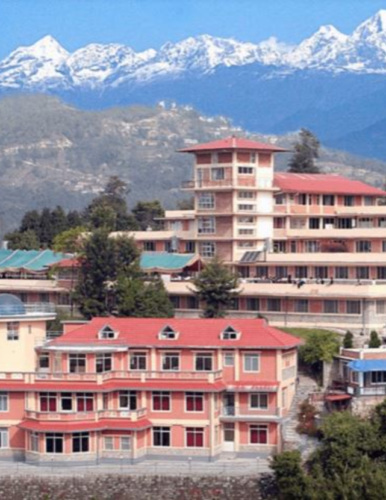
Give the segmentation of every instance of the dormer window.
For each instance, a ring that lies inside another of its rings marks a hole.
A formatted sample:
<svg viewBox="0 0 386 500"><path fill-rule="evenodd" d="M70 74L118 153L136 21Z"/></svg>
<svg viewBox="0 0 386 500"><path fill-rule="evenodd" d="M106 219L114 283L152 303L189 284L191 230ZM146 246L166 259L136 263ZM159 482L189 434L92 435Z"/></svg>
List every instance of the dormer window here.
<svg viewBox="0 0 386 500"><path fill-rule="evenodd" d="M117 338L118 334L118 332L117 332L110 327L111 326L106 325L99 331L98 335L100 339L113 339Z"/></svg>
<svg viewBox="0 0 386 500"><path fill-rule="evenodd" d="M176 332L173 328L168 325L164 327L159 334L159 339L166 340L173 340L178 338L178 332Z"/></svg>
<svg viewBox="0 0 386 500"><path fill-rule="evenodd" d="M224 340L236 340L240 337L240 333L231 326L229 326L225 328L221 335L221 338Z"/></svg>

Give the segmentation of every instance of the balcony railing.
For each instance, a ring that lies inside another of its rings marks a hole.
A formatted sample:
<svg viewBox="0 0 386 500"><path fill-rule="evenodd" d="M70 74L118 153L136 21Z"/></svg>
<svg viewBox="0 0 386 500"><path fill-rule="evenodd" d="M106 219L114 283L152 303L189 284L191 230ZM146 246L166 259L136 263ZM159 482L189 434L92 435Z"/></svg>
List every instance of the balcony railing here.
<svg viewBox="0 0 386 500"><path fill-rule="evenodd" d="M97 421L101 419L128 419L132 421L136 421L145 416L147 411L146 408L142 408L135 410L100 410L85 412L69 411L71 412L45 412L27 409L25 410L26 418L42 421Z"/></svg>
<svg viewBox="0 0 386 500"><path fill-rule="evenodd" d="M376 386L378 385L364 387L353 385L348 385L347 389L347 393L354 396L386 396L386 385L382 385Z"/></svg>
<svg viewBox="0 0 386 500"><path fill-rule="evenodd" d="M263 418L276 417L281 417L281 409L277 407L259 408L252 408L247 405L236 405L234 406L223 406L221 414L224 417L244 418L251 419L263 417Z"/></svg>

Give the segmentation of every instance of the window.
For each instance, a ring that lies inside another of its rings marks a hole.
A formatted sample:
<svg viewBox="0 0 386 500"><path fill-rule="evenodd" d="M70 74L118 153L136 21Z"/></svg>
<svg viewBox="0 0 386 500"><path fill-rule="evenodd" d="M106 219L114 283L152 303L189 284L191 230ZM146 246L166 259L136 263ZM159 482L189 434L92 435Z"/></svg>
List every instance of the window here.
<svg viewBox="0 0 386 500"><path fill-rule="evenodd" d="M77 407L77 411L80 412L86 412L93 411L94 404L93 406L94 401L93 394L91 393L79 393L76 395Z"/></svg>
<svg viewBox="0 0 386 500"><path fill-rule="evenodd" d="M70 354L69 357L69 369L70 373L85 373L86 369L86 355L84 354Z"/></svg>
<svg viewBox="0 0 386 500"><path fill-rule="evenodd" d="M45 435L46 447L46 453L63 453L63 434L57 433L48 433Z"/></svg>
<svg viewBox="0 0 386 500"><path fill-rule="evenodd" d="M250 162L252 163L256 163L256 153L250 153Z"/></svg>
<svg viewBox="0 0 386 500"><path fill-rule="evenodd" d="M199 392L187 392L185 395L186 411L189 412L202 412L204 409L204 400L203 393Z"/></svg>
<svg viewBox="0 0 386 500"><path fill-rule="evenodd" d="M262 278L266 278L268 275L268 267L266 266L258 266L260 267L256 267L256 277Z"/></svg>
<svg viewBox="0 0 386 500"><path fill-rule="evenodd" d="M298 195L298 204L303 205L307 205L307 195L303 193L302 193Z"/></svg>
<svg viewBox="0 0 386 500"><path fill-rule="evenodd" d="M102 353L96 355L96 372L99 373L107 372L112 370L112 355L108 353Z"/></svg>
<svg viewBox="0 0 386 500"><path fill-rule="evenodd" d="M336 300L325 300L324 303L324 313L327 314L334 314L338 313L338 301Z"/></svg>
<svg viewBox="0 0 386 500"><path fill-rule="evenodd" d="M143 247L144 251L155 251L156 248L155 243L154 241L146 241L143 243Z"/></svg>
<svg viewBox="0 0 386 500"><path fill-rule="evenodd" d="M62 393L60 396L60 407L61 411L72 411L73 407L72 398L72 394L70 393Z"/></svg>
<svg viewBox="0 0 386 500"><path fill-rule="evenodd" d="M310 253L315 253L320 251L320 245L319 241L315 241L311 240L309 241L305 241L305 252Z"/></svg>
<svg viewBox="0 0 386 500"><path fill-rule="evenodd" d="M251 297L246 299L246 309L249 311L259 311L260 309L259 299Z"/></svg>
<svg viewBox="0 0 386 500"><path fill-rule="evenodd" d="M171 410L171 406L170 402L171 402L170 392L160 391L154 391L152 394L152 401L153 411L169 411Z"/></svg>
<svg viewBox="0 0 386 500"><path fill-rule="evenodd" d="M38 358L38 368L44 370L49 369L49 353L41 353Z"/></svg>
<svg viewBox="0 0 386 500"><path fill-rule="evenodd" d="M250 444L267 444L268 442L268 427L265 425L251 425L249 429Z"/></svg>
<svg viewBox="0 0 386 500"><path fill-rule="evenodd" d="M296 301L295 299L294 310L295 312L300 313L307 313L308 311L309 303L307 299L297 299Z"/></svg>
<svg viewBox="0 0 386 500"><path fill-rule="evenodd" d="M382 315L386 314L386 301L384 300L377 300L376 303L376 314L378 315Z"/></svg>
<svg viewBox="0 0 386 500"><path fill-rule="evenodd" d="M259 372L259 354L244 354L244 372Z"/></svg>
<svg viewBox="0 0 386 500"><path fill-rule="evenodd" d="M137 392L135 391L120 391L119 394L119 408L121 409L132 410L136 410L137 408Z"/></svg>
<svg viewBox="0 0 386 500"><path fill-rule="evenodd" d="M147 363L146 362L146 353L142 352L133 352L130 357L130 369L133 370L146 370Z"/></svg>
<svg viewBox="0 0 386 500"><path fill-rule="evenodd" d="M195 359L195 370L198 371L212 371L213 367L213 365L212 354L208 353L197 353Z"/></svg>
<svg viewBox="0 0 386 500"><path fill-rule="evenodd" d="M375 205L375 199L373 197L369 196L364 196L364 205L367 206L371 206Z"/></svg>
<svg viewBox="0 0 386 500"><path fill-rule="evenodd" d="M235 297L234 297L230 300L229 307L228 305L229 310L239 310L239 298Z"/></svg>
<svg viewBox="0 0 386 500"><path fill-rule="evenodd" d="M243 166L239 166L238 169L238 174L247 175L253 175L254 173L254 169L253 167Z"/></svg>
<svg viewBox="0 0 386 500"><path fill-rule="evenodd" d="M286 198L285 194L279 194L275 196L275 204L280 205L281 205L285 204L286 200Z"/></svg>
<svg viewBox="0 0 386 500"><path fill-rule="evenodd" d="M358 300L353 300L349 301L346 301L346 310L347 314L360 314L361 312L360 301Z"/></svg>
<svg viewBox="0 0 386 500"><path fill-rule="evenodd" d="M371 241L362 240L356 242L356 252L363 253L371 252L372 244L371 246Z"/></svg>
<svg viewBox="0 0 386 500"><path fill-rule="evenodd" d="M288 270L287 266L276 266L275 269L275 277L276 279L280 279L287 278L288 274Z"/></svg>
<svg viewBox="0 0 386 500"><path fill-rule="evenodd" d="M334 227L334 218L330 218L331 217L327 218L323 218L323 228L328 229L333 229Z"/></svg>
<svg viewBox="0 0 386 500"><path fill-rule="evenodd" d="M326 266L316 266L314 269L315 278L318 279L327 279L328 275L328 267Z"/></svg>
<svg viewBox="0 0 386 500"><path fill-rule="evenodd" d="M344 196L344 206L354 206L354 196L349 195L345 195L347 196Z"/></svg>
<svg viewBox="0 0 386 500"><path fill-rule="evenodd" d="M174 309L179 309L180 307L180 296L174 295L170 295L169 298L170 302L171 302Z"/></svg>
<svg viewBox="0 0 386 500"><path fill-rule="evenodd" d="M379 218L378 221L378 227L386 227L386 218Z"/></svg>
<svg viewBox="0 0 386 500"><path fill-rule="evenodd" d="M358 280L365 279L369 279L369 267L359 266L360 267L356 267L356 277Z"/></svg>
<svg viewBox="0 0 386 500"><path fill-rule="evenodd" d="M6 392L0 392L0 412L7 412L8 410L8 393Z"/></svg>
<svg viewBox="0 0 386 500"><path fill-rule="evenodd" d="M384 266L380 267L377 267L377 279L383 280L386 279L386 267Z"/></svg>
<svg viewBox="0 0 386 500"><path fill-rule="evenodd" d="M254 224L255 220L253 216L241 216L239 217L238 218L238 223L241 224Z"/></svg>
<svg viewBox="0 0 386 500"><path fill-rule="evenodd" d="M153 446L158 447L169 447L171 442L170 435L170 427L154 427L153 430Z"/></svg>
<svg viewBox="0 0 386 500"><path fill-rule="evenodd" d="M195 253L195 242L193 241L186 241L185 244L185 251L188 253Z"/></svg>
<svg viewBox="0 0 386 500"><path fill-rule="evenodd" d="M200 245L200 253L203 257L207 257L209 258L214 256L215 255L216 247L215 243L211 242L201 242Z"/></svg>
<svg viewBox="0 0 386 500"><path fill-rule="evenodd" d="M80 433L74 433L72 437L72 451L73 453L77 453L88 452L89 450L89 433L87 432L84 432Z"/></svg>
<svg viewBox="0 0 386 500"><path fill-rule="evenodd" d="M252 228L239 228L238 231L238 235L254 235L254 229Z"/></svg>
<svg viewBox="0 0 386 500"><path fill-rule="evenodd" d="M19 340L19 329L20 325L19 322L7 322L7 340L11 341L15 341Z"/></svg>
<svg viewBox="0 0 386 500"><path fill-rule="evenodd" d="M110 451L114 450L114 446L113 437L107 437L107 435L104 439L104 448L106 451Z"/></svg>
<svg viewBox="0 0 386 500"><path fill-rule="evenodd" d="M230 352L228 353L224 353L224 366L229 367L233 367L234 365L234 354Z"/></svg>
<svg viewBox="0 0 386 500"><path fill-rule="evenodd" d="M190 309L199 309L199 302L197 298L198 297L192 296L188 296L187 299L187 308Z"/></svg>
<svg viewBox="0 0 386 500"><path fill-rule="evenodd" d="M255 193L252 191L239 191L237 195L238 199L254 199L255 197Z"/></svg>
<svg viewBox="0 0 386 500"><path fill-rule="evenodd" d="M320 227L320 219L318 218L310 218L309 221L309 229L319 229Z"/></svg>
<svg viewBox="0 0 386 500"><path fill-rule="evenodd" d="M129 436L125 436L120 438L120 450L123 451L129 451L131 448L130 438Z"/></svg>
<svg viewBox="0 0 386 500"><path fill-rule="evenodd" d="M222 332L222 339L225 340L234 340L238 339L239 335L239 331L238 333L233 327L229 326Z"/></svg>
<svg viewBox="0 0 386 500"><path fill-rule="evenodd" d="M309 277L308 276L308 271L307 266L295 266L295 278L300 279Z"/></svg>
<svg viewBox="0 0 386 500"><path fill-rule="evenodd" d="M220 167L221 168L212 168L211 171L211 180L217 181L218 180L224 180L225 178L225 169Z"/></svg>
<svg viewBox="0 0 386 500"><path fill-rule="evenodd" d="M177 338L178 336L178 332L177 332L171 327L167 325L167 326L164 327L159 334L159 338L165 340L172 340Z"/></svg>
<svg viewBox="0 0 386 500"><path fill-rule="evenodd" d="M57 402L56 393L52 393L46 392L48 393L40 393L40 411L43 412L56 412L57 410Z"/></svg>
<svg viewBox="0 0 386 500"><path fill-rule="evenodd" d="M215 207L215 197L213 193L207 192L203 192L205 193L199 193L198 198L198 208L201 209L214 209Z"/></svg>
<svg viewBox="0 0 386 500"><path fill-rule="evenodd" d="M99 333L99 337L102 339L113 339L116 337L116 333L112 328L107 325L102 328Z"/></svg>
<svg viewBox="0 0 386 500"><path fill-rule="evenodd" d="M371 372L371 383L374 384L382 384L386 383L386 371L373 371L375 372Z"/></svg>
<svg viewBox="0 0 386 500"><path fill-rule="evenodd" d="M335 203L335 199L334 195L323 195L322 200L322 204L325 206L333 206Z"/></svg>
<svg viewBox="0 0 386 500"><path fill-rule="evenodd" d="M39 452L39 434L35 432L32 432L30 436L30 447L31 451L35 452Z"/></svg>
<svg viewBox="0 0 386 500"><path fill-rule="evenodd" d="M273 222L273 226L276 230L277 229L285 228L285 218L281 217L274 217Z"/></svg>
<svg viewBox="0 0 386 500"><path fill-rule="evenodd" d="M168 352L170 353L164 353L162 356L162 370L167 371L178 371L179 369L179 365L180 357L178 353L172 353Z"/></svg>
<svg viewBox="0 0 386 500"><path fill-rule="evenodd" d="M348 279L348 268L346 267L339 266L335 268L335 278L338 279Z"/></svg>
<svg viewBox="0 0 386 500"><path fill-rule="evenodd" d="M267 311L274 312L280 312L281 310L281 299L275 298L268 298L267 301Z"/></svg>
<svg viewBox="0 0 386 500"><path fill-rule="evenodd" d="M241 211L253 211L255 207L255 205L253 204L247 204L243 203L245 204L238 204L238 210Z"/></svg>
<svg viewBox="0 0 386 500"><path fill-rule="evenodd" d="M215 218L213 217L198 217L197 221L198 227L198 233L201 234L214 234L216 230L215 227Z"/></svg>
<svg viewBox="0 0 386 500"><path fill-rule="evenodd" d="M250 396L250 408L253 409L267 409L268 407L268 394L266 393L251 393Z"/></svg>
<svg viewBox="0 0 386 500"><path fill-rule="evenodd" d="M358 227L361 228L372 228L373 226L373 219L369 218L359 218L358 221Z"/></svg>
<svg viewBox="0 0 386 500"><path fill-rule="evenodd" d="M203 447L204 445L204 429L202 428L201 428L190 427L186 428L186 446L189 447Z"/></svg>
<svg viewBox="0 0 386 500"><path fill-rule="evenodd" d="M3 448L8 448L9 444L8 435L8 429L6 428L0 428L0 449Z"/></svg>

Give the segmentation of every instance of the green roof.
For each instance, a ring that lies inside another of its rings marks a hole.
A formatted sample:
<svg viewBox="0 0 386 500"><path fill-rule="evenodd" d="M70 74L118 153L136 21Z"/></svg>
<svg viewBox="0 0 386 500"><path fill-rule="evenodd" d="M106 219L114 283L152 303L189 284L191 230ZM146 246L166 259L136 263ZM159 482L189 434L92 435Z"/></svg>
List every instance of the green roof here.
<svg viewBox="0 0 386 500"><path fill-rule="evenodd" d="M163 252L142 252L140 260L140 266L145 271L162 272L160 271L179 272L185 268L195 263L200 257L195 254L182 254Z"/></svg>
<svg viewBox="0 0 386 500"><path fill-rule="evenodd" d="M68 255L50 250L6 250L2 249L0 252L0 272L13 271L17 271L24 270L34 272L45 271L49 266L62 260L68 256Z"/></svg>

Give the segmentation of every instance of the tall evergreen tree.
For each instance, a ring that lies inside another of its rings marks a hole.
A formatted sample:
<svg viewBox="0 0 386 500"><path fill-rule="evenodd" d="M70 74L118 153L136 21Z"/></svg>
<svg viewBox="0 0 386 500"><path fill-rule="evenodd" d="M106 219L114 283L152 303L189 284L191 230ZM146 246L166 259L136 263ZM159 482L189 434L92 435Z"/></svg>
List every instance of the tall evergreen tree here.
<svg viewBox="0 0 386 500"><path fill-rule="evenodd" d="M288 171L294 173L320 173L319 168L315 165L315 161L319 156L319 151L320 143L316 136L313 133L306 129L302 128L299 134L299 140L294 145L294 153L288 164L289 168Z"/></svg>
<svg viewBox="0 0 386 500"><path fill-rule="evenodd" d="M198 299L204 303L203 316L207 318L212 318L223 317L226 313L226 309L230 308L234 299L238 294L237 290L238 284L238 277L234 274L216 257L206 265L193 282L196 290L195 293Z"/></svg>
<svg viewBox="0 0 386 500"><path fill-rule="evenodd" d="M162 206L158 200L143 202L138 202L132 210L134 217L137 222L140 229L145 230L149 228L155 230L160 228L160 222L154 219L164 216L164 210Z"/></svg>

